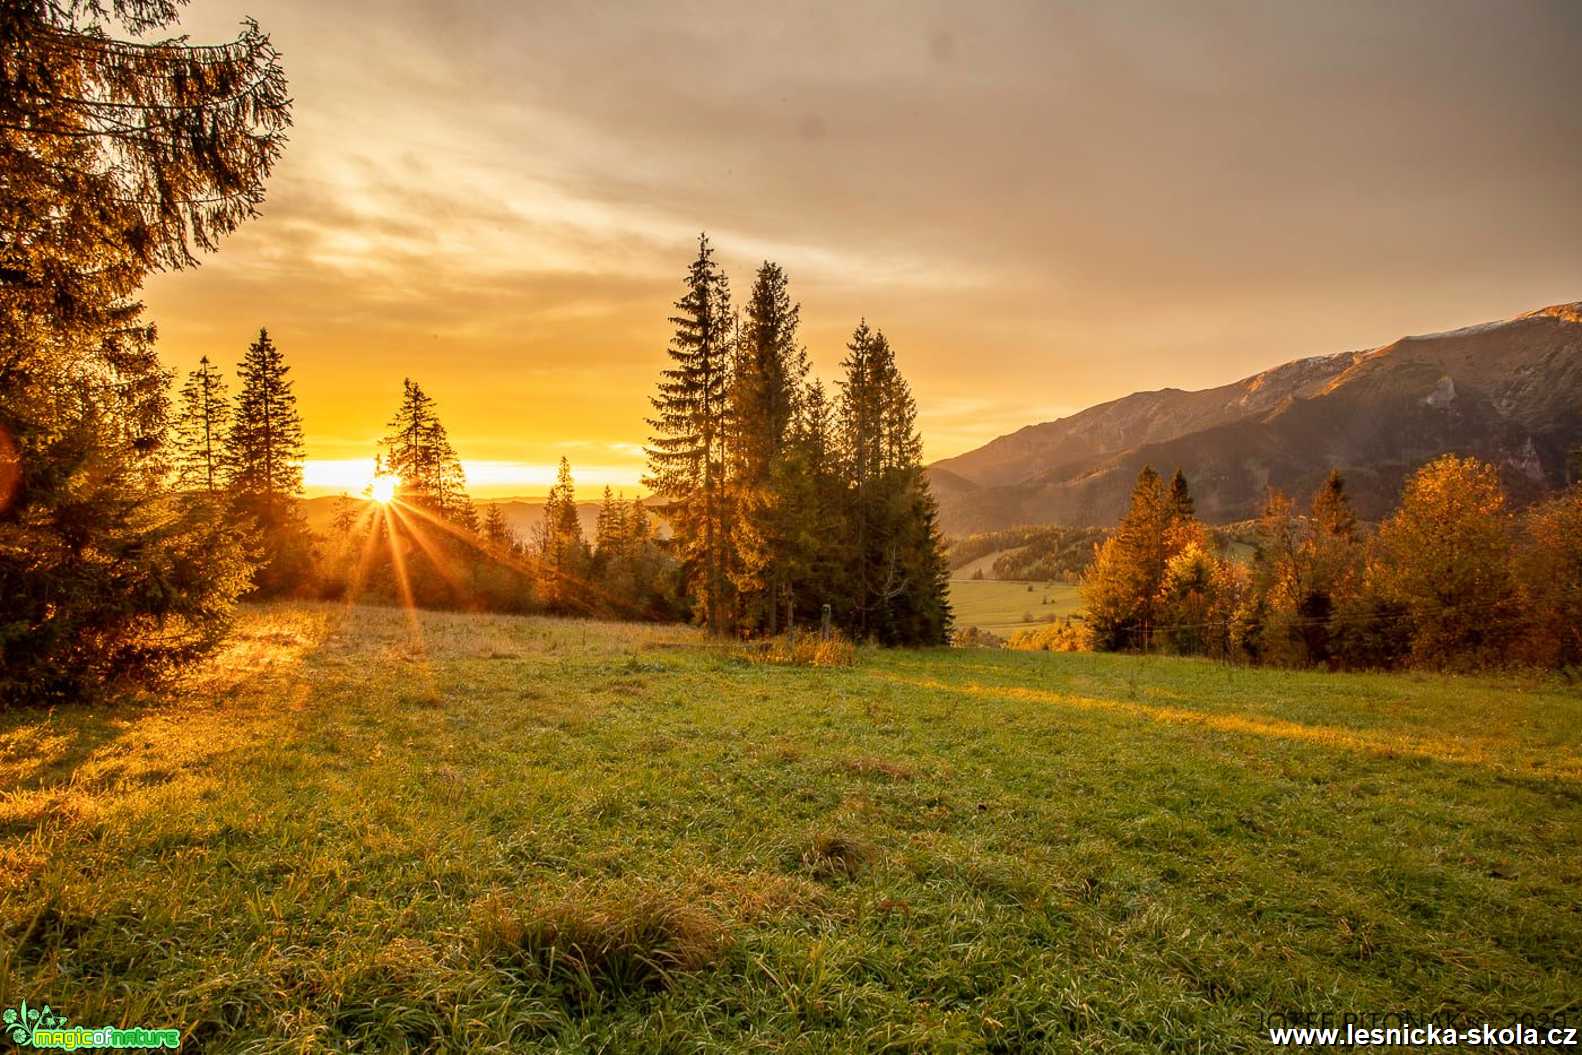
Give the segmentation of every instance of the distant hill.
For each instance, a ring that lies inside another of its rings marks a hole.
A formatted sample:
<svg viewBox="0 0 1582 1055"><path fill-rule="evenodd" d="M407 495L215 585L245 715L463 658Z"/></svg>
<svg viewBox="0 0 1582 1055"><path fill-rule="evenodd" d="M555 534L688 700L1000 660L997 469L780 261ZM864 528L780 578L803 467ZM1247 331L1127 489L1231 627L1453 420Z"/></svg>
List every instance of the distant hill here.
<svg viewBox="0 0 1582 1055"><path fill-rule="evenodd" d="M1190 481L1201 517L1219 523L1256 516L1270 484L1306 500L1333 466L1344 471L1360 515L1381 518L1395 505L1407 474L1444 452L1470 453L1497 464L1518 501L1567 483L1567 453L1582 442L1582 302L1540 309L1509 320L1398 340L1382 347L1297 360L1225 386L1193 392L1171 389L1141 392L997 438L979 449L935 463L928 469L946 533L956 535L1036 523L1110 524L1123 514L1134 478L1146 463L1167 474L1180 466Z"/></svg>

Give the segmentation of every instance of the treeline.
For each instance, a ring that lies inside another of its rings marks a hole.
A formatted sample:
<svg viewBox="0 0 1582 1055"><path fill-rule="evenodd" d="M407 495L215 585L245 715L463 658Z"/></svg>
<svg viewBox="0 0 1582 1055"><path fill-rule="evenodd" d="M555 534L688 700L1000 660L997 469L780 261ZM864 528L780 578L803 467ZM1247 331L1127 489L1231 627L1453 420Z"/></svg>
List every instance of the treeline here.
<svg viewBox="0 0 1582 1055"><path fill-rule="evenodd" d="M833 623L856 639L892 644L943 644L949 631L948 571L937 526L937 510L923 474L915 404L885 334L859 322L847 345L834 398L810 373L808 358L798 336L799 308L790 298L786 273L774 262L761 265L741 311L733 308L728 281L704 235L671 317L675 335L654 396L646 483L662 501L694 618L717 634L769 635L821 620L826 607Z"/></svg>
<svg viewBox="0 0 1582 1055"><path fill-rule="evenodd" d="M1477 669L1513 665L1567 667L1582 663L1582 486L1517 513L1510 508L1495 466L1448 454L1424 466L1408 480L1398 508L1371 533L1358 526L1339 473L1332 473L1303 514L1283 493L1271 492L1255 533L1255 552L1250 563L1221 557L1193 515L1190 493L1179 471L1169 486L1150 468L1141 472L1126 517L1099 550L1083 585L1087 623L1051 631L1050 645L1111 650L1148 650L1292 667Z"/></svg>

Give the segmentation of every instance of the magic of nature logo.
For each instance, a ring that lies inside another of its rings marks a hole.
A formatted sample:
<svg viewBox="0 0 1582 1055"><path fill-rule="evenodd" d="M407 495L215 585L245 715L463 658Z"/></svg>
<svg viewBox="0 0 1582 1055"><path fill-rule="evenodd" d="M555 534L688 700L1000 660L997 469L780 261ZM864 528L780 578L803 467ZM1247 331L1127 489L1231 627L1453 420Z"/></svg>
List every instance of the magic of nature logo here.
<svg viewBox="0 0 1582 1055"><path fill-rule="evenodd" d="M5 1008L0 1014L0 1030L19 1047L70 1051L96 1049L138 1049L179 1048L182 1031L173 1028L151 1029L140 1027L123 1028L107 1026L91 1027L69 1025L66 1015L55 1011L47 1004L40 1007L30 1007L24 999L17 1008Z"/></svg>

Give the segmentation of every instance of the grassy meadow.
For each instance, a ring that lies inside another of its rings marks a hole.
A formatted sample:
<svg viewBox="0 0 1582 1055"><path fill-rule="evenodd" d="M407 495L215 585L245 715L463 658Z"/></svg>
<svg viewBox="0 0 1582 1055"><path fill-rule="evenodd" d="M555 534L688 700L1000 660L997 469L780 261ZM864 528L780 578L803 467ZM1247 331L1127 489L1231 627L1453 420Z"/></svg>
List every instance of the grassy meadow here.
<svg viewBox="0 0 1582 1055"><path fill-rule="evenodd" d="M1002 636L1047 622L1047 617L1065 617L1081 612L1080 587L1070 584L965 578L958 575L950 580L950 598L956 623L960 627L975 626Z"/></svg>
<svg viewBox="0 0 1582 1055"><path fill-rule="evenodd" d="M860 652L853 668L765 666L680 628L307 605L250 608L231 647L170 696L108 707L0 713L0 1006L48 1003L76 1023L181 1027L200 1051L1261 1051L1264 1011L1402 1011L1499 1023L1577 1007L1582 987L1582 693L1547 681L1244 671L1193 660L972 650Z"/></svg>

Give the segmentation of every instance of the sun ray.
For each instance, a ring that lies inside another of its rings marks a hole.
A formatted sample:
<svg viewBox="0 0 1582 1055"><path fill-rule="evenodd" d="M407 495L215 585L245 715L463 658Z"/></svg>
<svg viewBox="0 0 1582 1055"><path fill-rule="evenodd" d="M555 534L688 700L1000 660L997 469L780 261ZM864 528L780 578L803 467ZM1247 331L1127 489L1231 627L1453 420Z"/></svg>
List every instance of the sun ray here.
<svg viewBox="0 0 1582 1055"><path fill-rule="evenodd" d="M365 585L377 549L380 524L377 522L374 508L370 505L364 512L359 525L355 530L365 527L367 532L358 561L346 590L346 603L348 607L355 604Z"/></svg>
<svg viewBox="0 0 1582 1055"><path fill-rule="evenodd" d="M465 604L472 600L469 589L454 567L452 562L428 536L416 519L407 517L405 509L410 508L403 503L387 505L387 511L393 515L394 521L405 528L408 535L423 551L429 562L451 588L458 602Z"/></svg>
<svg viewBox="0 0 1582 1055"><path fill-rule="evenodd" d="M383 511L385 528L392 560L392 565L413 640L416 650L420 657L427 657L414 596L412 591L405 561L395 531L390 507L386 505L381 507Z"/></svg>
<svg viewBox="0 0 1582 1055"><path fill-rule="evenodd" d="M585 596L595 598L619 610L635 615L641 615L639 607L606 591L594 583L556 568L540 558L527 554L520 557L490 548L477 536L420 507L397 499L392 505L411 513L428 523L457 537L498 564L529 575L550 576L575 589Z"/></svg>

